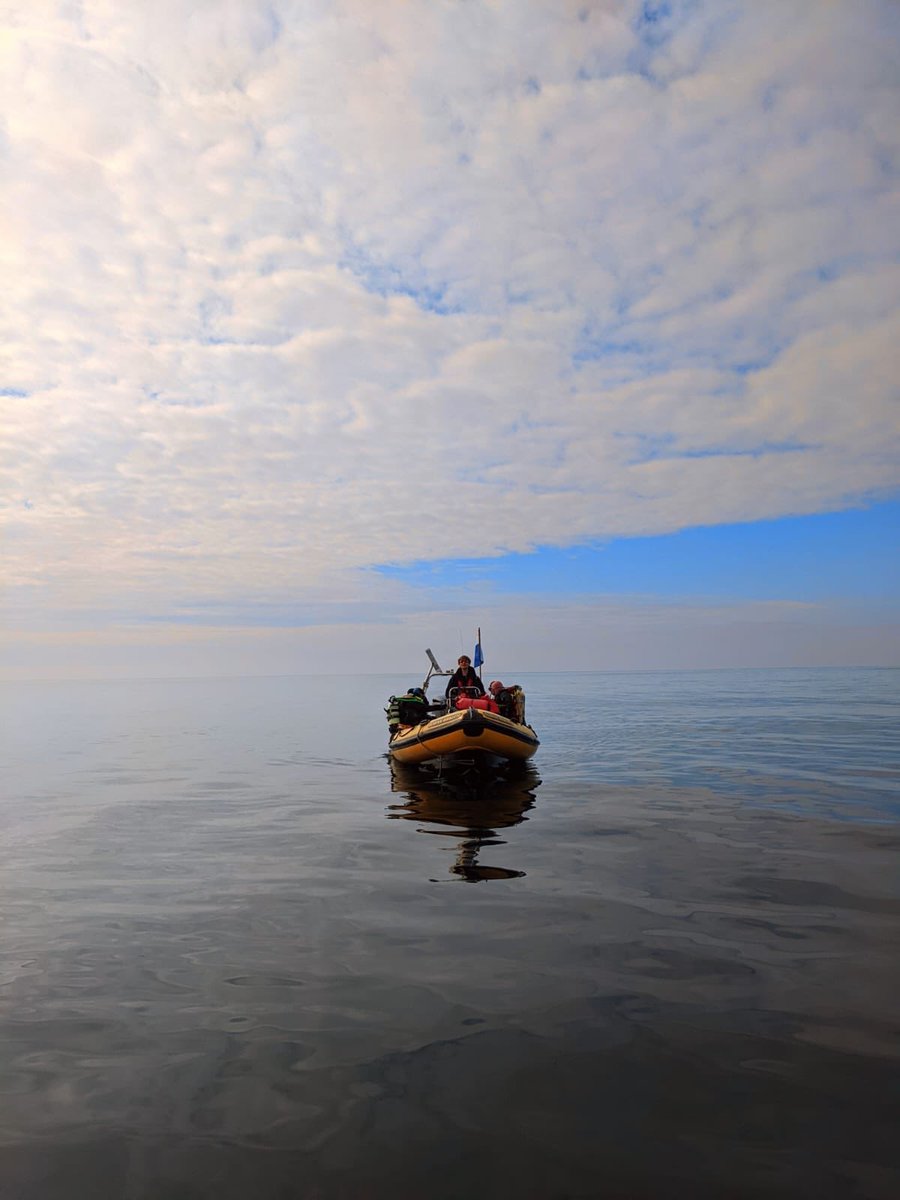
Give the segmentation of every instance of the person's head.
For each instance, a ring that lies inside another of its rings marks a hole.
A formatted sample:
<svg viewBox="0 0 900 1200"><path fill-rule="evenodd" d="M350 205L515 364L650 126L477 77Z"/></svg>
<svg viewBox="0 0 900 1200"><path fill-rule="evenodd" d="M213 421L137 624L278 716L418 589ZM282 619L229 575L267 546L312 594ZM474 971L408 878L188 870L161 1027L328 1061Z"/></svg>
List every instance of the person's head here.
<svg viewBox="0 0 900 1200"><path fill-rule="evenodd" d="M468 656L463 655L458 658L458 668L465 673L467 673L471 665L471 661Z"/></svg>
<svg viewBox="0 0 900 1200"><path fill-rule="evenodd" d="M493 680L489 685L489 689L492 695L496 696L499 693L504 690L504 685L499 680Z"/></svg>

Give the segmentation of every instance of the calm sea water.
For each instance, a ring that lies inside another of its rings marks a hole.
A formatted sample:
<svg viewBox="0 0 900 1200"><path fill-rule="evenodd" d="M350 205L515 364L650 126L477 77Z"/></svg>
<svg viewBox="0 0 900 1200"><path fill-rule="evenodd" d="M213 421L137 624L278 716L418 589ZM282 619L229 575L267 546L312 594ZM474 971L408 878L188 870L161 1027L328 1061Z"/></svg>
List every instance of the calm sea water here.
<svg viewBox="0 0 900 1200"><path fill-rule="evenodd" d="M384 701L416 678L293 678L16 685L3 699L0 1010L0 1196L36 1200L286 1197L359 1200L428 1198L895 1197L900 1194L896 1132L900 672L871 670L539 675L519 678L543 746L521 777L456 787L392 769L384 756Z"/></svg>

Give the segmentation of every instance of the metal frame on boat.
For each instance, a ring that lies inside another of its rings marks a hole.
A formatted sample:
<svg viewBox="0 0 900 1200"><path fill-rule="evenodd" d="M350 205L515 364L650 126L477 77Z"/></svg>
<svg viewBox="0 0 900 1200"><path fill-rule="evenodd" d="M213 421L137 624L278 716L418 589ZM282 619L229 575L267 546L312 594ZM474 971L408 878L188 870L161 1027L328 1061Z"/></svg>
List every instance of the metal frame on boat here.
<svg viewBox="0 0 900 1200"><path fill-rule="evenodd" d="M449 696L427 701L427 690L434 677L451 677L453 672L443 670L431 650L426 649L430 665L422 687L399 697L392 697L387 711L390 733L389 752L398 762L415 765L497 765L525 761L533 756L539 745L538 737L524 719L524 694L519 688L516 718L481 707L467 706L457 707L457 702L465 698L466 689L452 689Z"/></svg>

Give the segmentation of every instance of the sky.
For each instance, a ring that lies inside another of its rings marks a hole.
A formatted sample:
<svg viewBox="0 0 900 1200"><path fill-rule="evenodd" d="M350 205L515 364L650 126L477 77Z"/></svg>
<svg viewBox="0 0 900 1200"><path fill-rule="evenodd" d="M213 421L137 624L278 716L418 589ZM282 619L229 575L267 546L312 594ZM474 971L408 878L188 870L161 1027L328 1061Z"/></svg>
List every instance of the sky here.
<svg viewBox="0 0 900 1200"><path fill-rule="evenodd" d="M271 0L0 0L0 675L2 679L411 671L426 667L425 646L450 663L481 627L487 672L900 664L900 6L891 0Z"/></svg>

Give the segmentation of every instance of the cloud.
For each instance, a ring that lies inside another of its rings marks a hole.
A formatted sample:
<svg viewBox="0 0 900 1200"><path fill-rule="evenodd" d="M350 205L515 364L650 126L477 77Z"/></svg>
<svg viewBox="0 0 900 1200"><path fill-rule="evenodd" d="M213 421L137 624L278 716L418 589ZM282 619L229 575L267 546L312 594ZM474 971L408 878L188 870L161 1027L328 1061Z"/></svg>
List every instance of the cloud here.
<svg viewBox="0 0 900 1200"><path fill-rule="evenodd" d="M7 588L90 611L172 611L187 595L239 602L341 591L372 563L478 554L836 508L897 487L898 191L897 8L890 4L827 4L812 22L803 6L513 2L431 3L140 3L124 9L91 0L77 6L38 5L11 18L1 39L4 305L0 315Z"/></svg>

